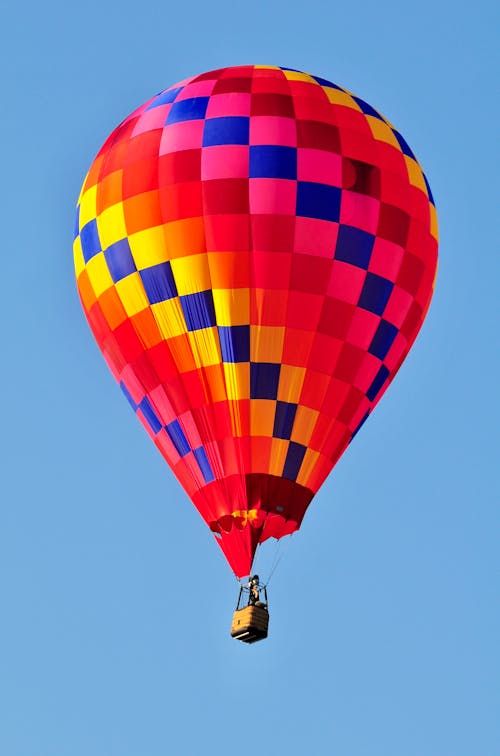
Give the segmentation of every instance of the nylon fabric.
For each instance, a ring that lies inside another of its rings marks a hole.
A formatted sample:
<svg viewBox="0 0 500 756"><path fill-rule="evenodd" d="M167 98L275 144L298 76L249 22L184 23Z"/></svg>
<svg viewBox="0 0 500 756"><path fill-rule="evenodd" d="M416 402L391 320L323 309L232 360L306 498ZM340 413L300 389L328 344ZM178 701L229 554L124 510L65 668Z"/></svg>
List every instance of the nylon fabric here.
<svg viewBox="0 0 500 756"><path fill-rule="evenodd" d="M162 91L128 116L105 142L86 176L78 203L74 247L75 272L82 305L98 345L133 410L212 531L237 577L248 575L257 544L298 530L310 501L392 381L423 323L433 293L437 262L437 215L428 182L405 138L368 103L330 81L277 66L239 66L203 73Z"/></svg>

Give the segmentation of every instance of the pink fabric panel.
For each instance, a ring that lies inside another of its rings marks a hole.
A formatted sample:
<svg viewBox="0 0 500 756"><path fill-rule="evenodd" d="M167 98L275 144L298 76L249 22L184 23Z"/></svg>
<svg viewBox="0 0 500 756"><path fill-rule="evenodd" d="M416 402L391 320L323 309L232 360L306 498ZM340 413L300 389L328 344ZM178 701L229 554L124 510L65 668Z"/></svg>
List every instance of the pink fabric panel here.
<svg viewBox="0 0 500 756"><path fill-rule="evenodd" d="M295 215L296 207L296 182L291 180L281 179L254 178L249 180L249 190L250 212L257 214L278 214Z"/></svg>
<svg viewBox="0 0 500 756"><path fill-rule="evenodd" d="M404 253L401 247L396 243L377 237L374 243L372 254L370 258L368 270L389 280L395 280L400 268Z"/></svg>
<svg viewBox="0 0 500 756"><path fill-rule="evenodd" d="M343 190L341 203L340 222L347 225L351 225L362 230L372 234L376 234L379 217L379 210L380 204L379 200L373 198L359 193Z"/></svg>
<svg viewBox="0 0 500 756"><path fill-rule="evenodd" d="M297 130L295 120L289 118L273 116L253 116L250 122L250 145L272 145L291 146L296 147L297 143Z"/></svg>
<svg viewBox="0 0 500 756"><path fill-rule="evenodd" d="M225 145L217 146L205 147L202 152L201 165L201 176L202 180L218 179L223 178L248 178L249 151L249 147L245 145Z"/></svg>
<svg viewBox="0 0 500 756"><path fill-rule="evenodd" d="M384 312L384 318L400 329L410 308L413 301L413 297L409 293L397 286L394 286L392 293Z"/></svg>
<svg viewBox="0 0 500 756"><path fill-rule="evenodd" d="M200 97L206 97L211 95L216 82L214 77L214 80L205 80L197 82L194 82L180 91L175 98L175 102L178 102L182 100Z"/></svg>
<svg viewBox="0 0 500 756"><path fill-rule="evenodd" d="M200 120L191 121L176 123L166 126L163 132L161 140L159 154L161 155L189 149L201 148L203 136L204 125L204 121Z"/></svg>
<svg viewBox="0 0 500 756"><path fill-rule="evenodd" d="M294 241L294 251L298 253L319 256L331 259L336 245L338 233L338 224L333 222L317 219L302 217L297 217Z"/></svg>
<svg viewBox="0 0 500 756"><path fill-rule="evenodd" d="M297 177L299 181L305 181L329 184L331 186L336 186L341 187L342 183L342 158L338 155L320 150L305 148L299 148L297 159Z"/></svg>
<svg viewBox="0 0 500 756"><path fill-rule="evenodd" d="M346 341L354 345L367 350L369 347L380 322L379 316L361 308L357 308L353 315L346 337Z"/></svg>
<svg viewBox="0 0 500 756"><path fill-rule="evenodd" d="M246 93L233 93L225 94L213 95L209 101L206 113L206 118L229 116L249 116L251 105L251 95Z"/></svg>
<svg viewBox="0 0 500 756"><path fill-rule="evenodd" d="M327 291L328 295L351 304L357 304L365 281L366 273L365 271L350 264L335 260L332 264L332 272Z"/></svg>

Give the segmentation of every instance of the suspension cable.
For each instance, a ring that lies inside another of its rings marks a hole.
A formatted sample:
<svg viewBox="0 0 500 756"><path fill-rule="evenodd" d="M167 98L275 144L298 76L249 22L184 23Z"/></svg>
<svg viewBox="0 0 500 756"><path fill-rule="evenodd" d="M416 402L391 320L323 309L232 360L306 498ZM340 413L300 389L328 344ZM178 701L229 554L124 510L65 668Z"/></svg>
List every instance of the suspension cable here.
<svg viewBox="0 0 500 756"><path fill-rule="evenodd" d="M275 571L289 545L292 533L287 538L286 542L280 539L278 543L278 549L276 553L275 559L268 577L263 587L265 588L268 586Z"/></svg>
<svg viewBox="0 0 500 756"><path fill-rule="evenodd" d="M277 539L274 556L269 574L266 581L260 583L262 588L266 588L269 584L272 577L288 546L289 540L293 534L288 535L290 536L286 536L286 543L284 539ZM259 572L254 562L256 562L261 544L259 544L259 547L256 553L251 569L252 573Z"/></svg>

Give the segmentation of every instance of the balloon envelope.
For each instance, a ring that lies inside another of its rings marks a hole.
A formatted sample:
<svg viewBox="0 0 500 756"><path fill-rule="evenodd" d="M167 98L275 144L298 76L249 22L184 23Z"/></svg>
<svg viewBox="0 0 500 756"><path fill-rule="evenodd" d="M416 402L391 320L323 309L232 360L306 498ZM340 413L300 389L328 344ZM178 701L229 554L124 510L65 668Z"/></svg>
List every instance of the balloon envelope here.
<svg viewBox="0 0 500 756"><path fill-rule="evenodd" d="M85 179L78 205L74 257L79 293L89 324L111 370L141 422L213 532L236 576L249 575L256 546L268 537L278 538L296 531L313 496L389 385L416 337L431 301L437 262L437 219L431 191L421 168L403 136L366 102L327 80L289 69L270 66L243 66L204 73L166 89L133 112L107 139Z"/></svg>

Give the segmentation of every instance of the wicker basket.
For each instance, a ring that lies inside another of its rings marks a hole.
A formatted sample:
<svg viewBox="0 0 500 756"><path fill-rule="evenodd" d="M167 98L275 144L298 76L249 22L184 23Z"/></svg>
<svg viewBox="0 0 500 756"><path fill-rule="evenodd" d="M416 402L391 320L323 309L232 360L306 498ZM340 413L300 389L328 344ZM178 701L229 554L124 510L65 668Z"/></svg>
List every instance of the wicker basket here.
<svg viewBox="0 0 500 756"><path fill-rule="evenodd" d="M231 636L245 643L252 643L266 638L268 634L269 614L267 608L250 605L235 611L233 618L231 629Z"/></svg>

